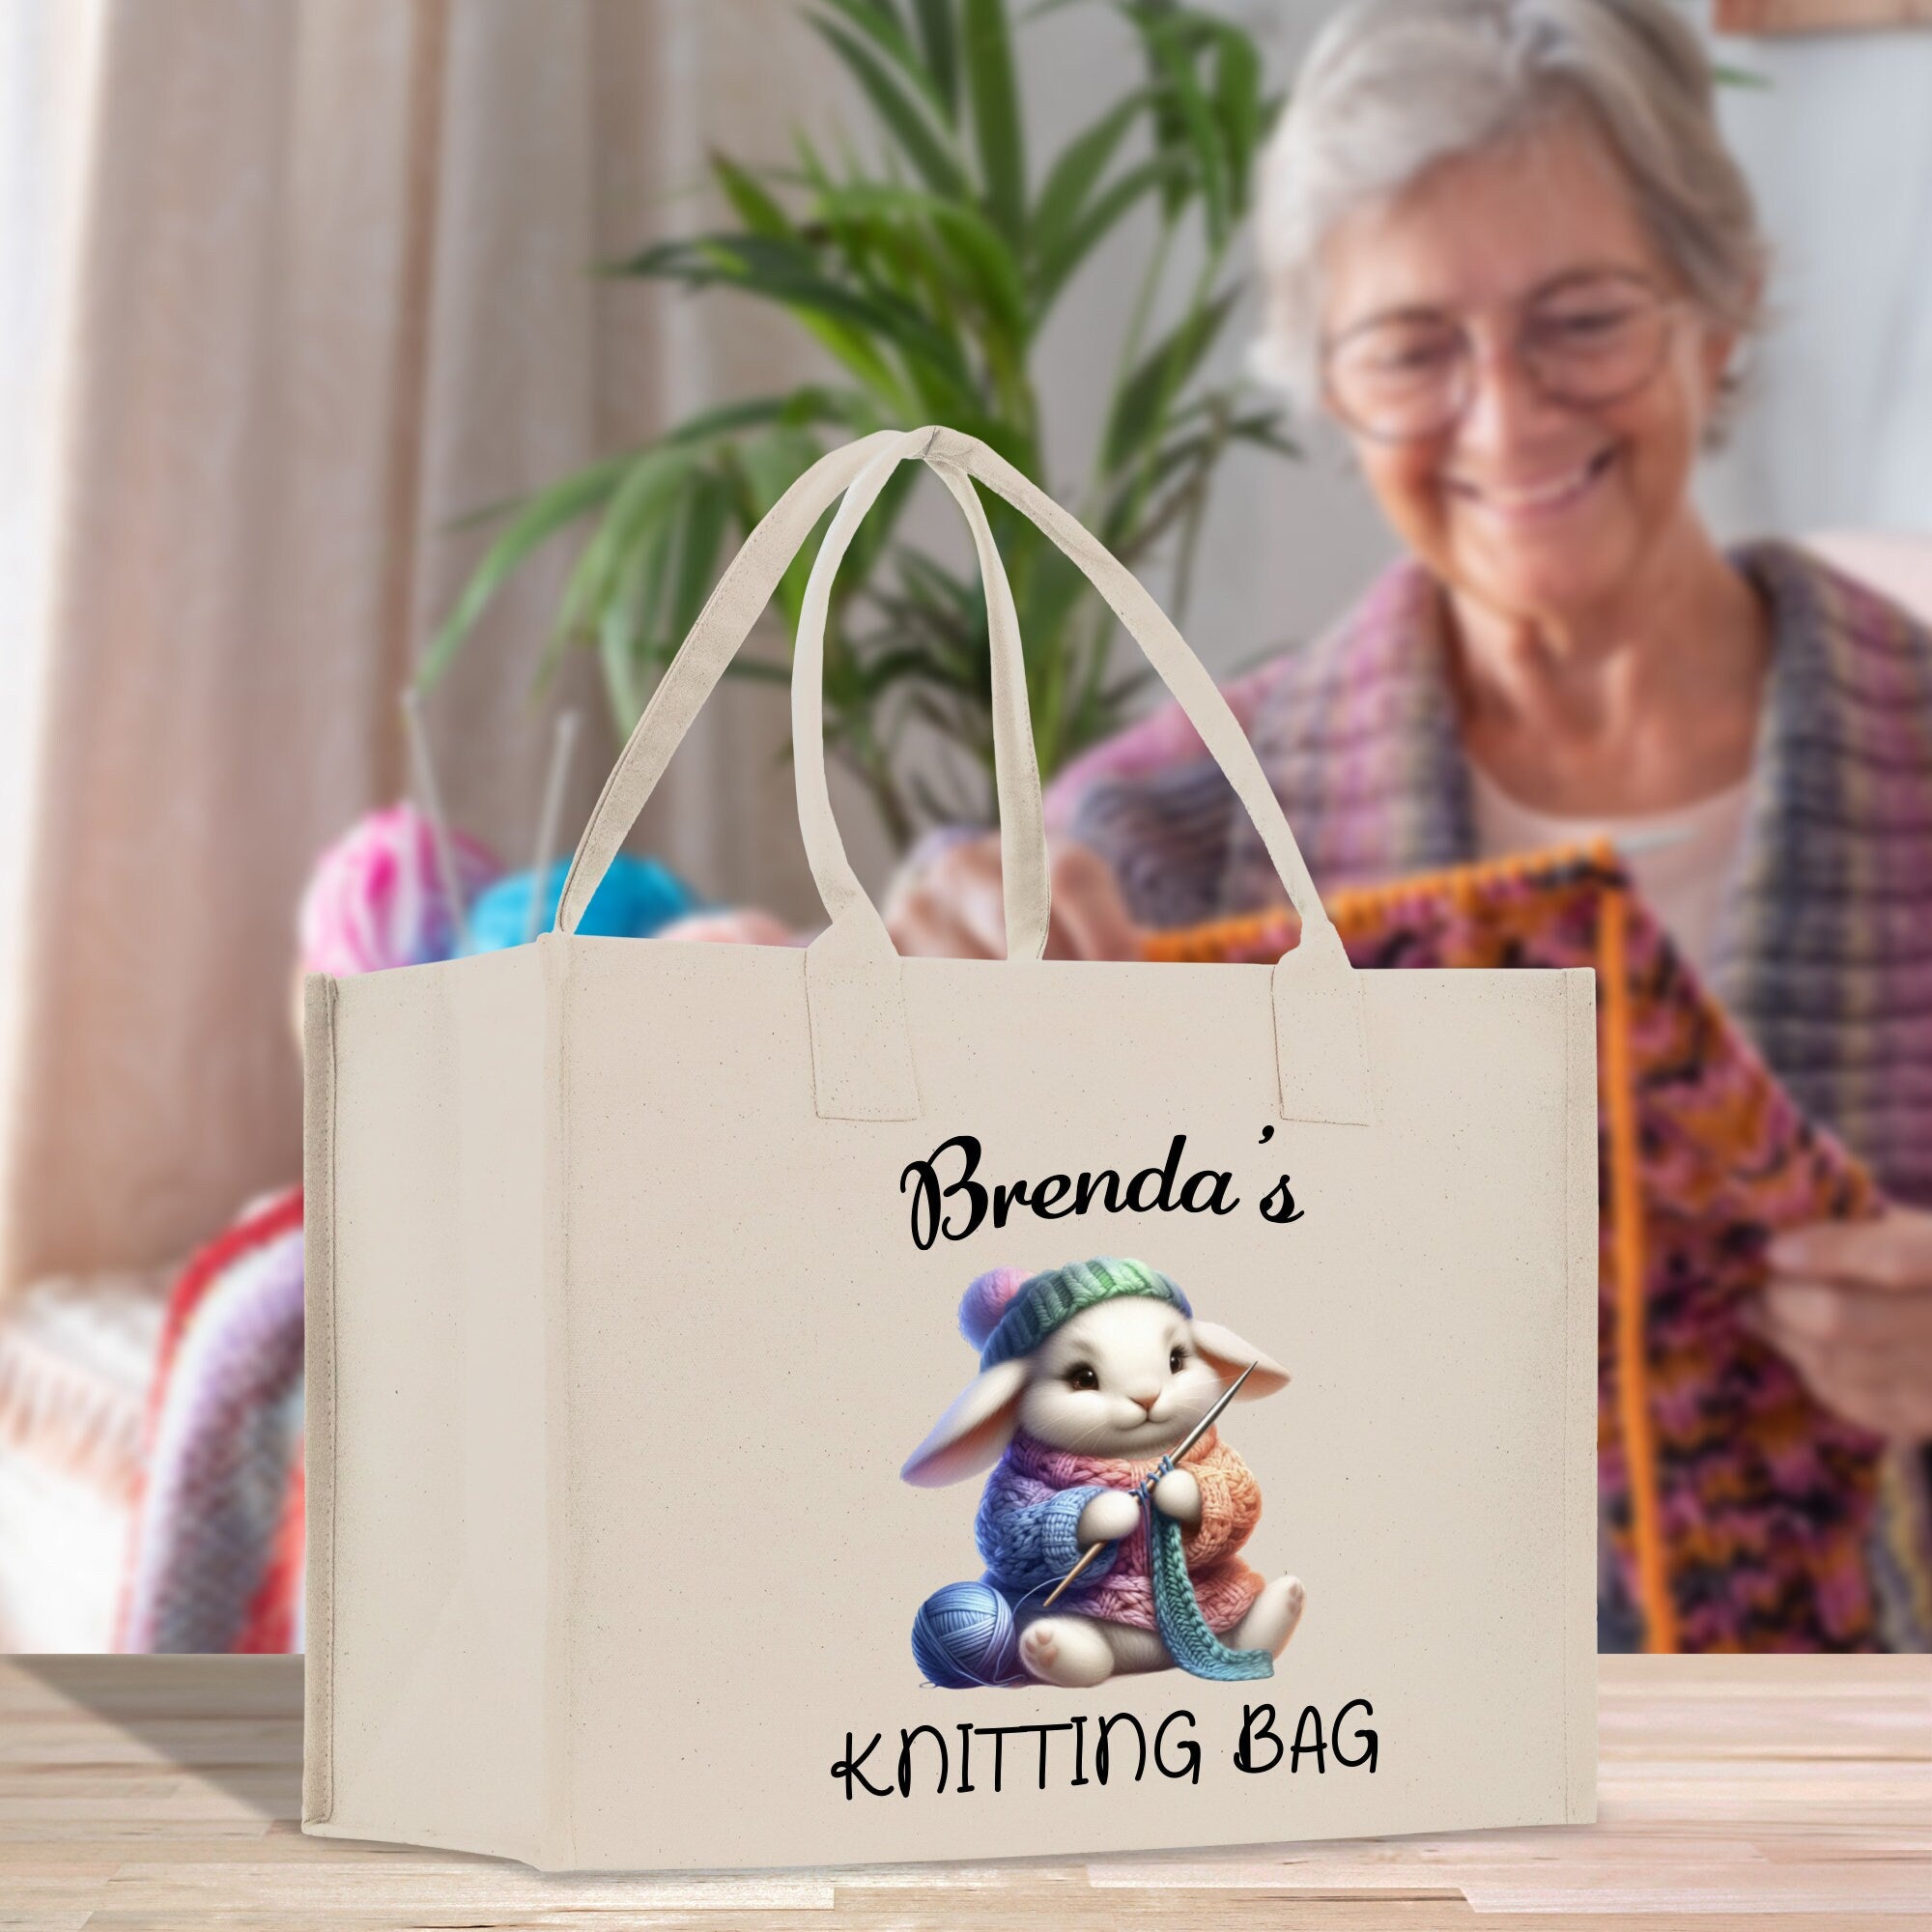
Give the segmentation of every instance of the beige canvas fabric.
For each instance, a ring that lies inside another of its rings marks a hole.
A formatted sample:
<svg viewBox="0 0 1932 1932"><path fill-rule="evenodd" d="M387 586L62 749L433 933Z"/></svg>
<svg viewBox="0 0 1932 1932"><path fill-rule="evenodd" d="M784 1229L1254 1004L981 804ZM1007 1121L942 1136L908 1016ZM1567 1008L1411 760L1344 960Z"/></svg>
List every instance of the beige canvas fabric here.
<svg viewBox="0 0 1932 1932"><path fill-rule="evenodd" d="M1145 590L1068 515L976 439L934 427L863 438L809 469L743 545L612 772L575 859L554 929L527 948L307 987L308 1563L304 1831L503 1854L552 1870L775 1866L1182 1846L1590 1820L1594 1816L1597 1201L1594 987L1589 972L1357 972L1347 959L1252 751L1210 678ZM974 1533L987 1472L930 1488L901 1472L981 1366L957 1319L968 1283L998 1267L1029 1274L1100 1257L1132 1257L1180 1285L1202 1338L1228 1337L1288 1372L1288 1386L1231 1405L1215 1426L1262 1499L1238 1556L1265 1581L1298 1577L1306 1606L1265 1677L1225 1682L1175 1666L952 1690L925 1680L910 1638L925 1600L987 1569ZM1187 712L1250 810L1306 925L1278 967L1046 960L1047 859L1012 600L971 478L1023 509L1090 575ZM966 512L988 587L1009 957L900 959L846 860L827 801L818 691L825 606L842 549L895 464L928 464ZM581 937L574 928L632 818L798 547L842 493L805 599L792 696L801 829L830 923L804 950Z"/></svg>

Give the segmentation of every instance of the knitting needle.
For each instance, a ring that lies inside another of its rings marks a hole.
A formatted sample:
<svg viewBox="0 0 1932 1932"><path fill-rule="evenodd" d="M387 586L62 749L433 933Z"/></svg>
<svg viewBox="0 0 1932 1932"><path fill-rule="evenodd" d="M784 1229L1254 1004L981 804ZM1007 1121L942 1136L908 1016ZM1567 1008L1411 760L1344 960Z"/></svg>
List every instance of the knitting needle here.
<svg viewBox="0 0 1932 1932"><path fill-rule="evenodd" d="M553 860L566 780L580 724L580 714L573 709L561 712L554 721L552 753L541 809L532 870L532 885L525 922L524 938L526 944L537 936L540 910L546 900L548 875Z"/></svg>
<svg viewBox="0 0 1932 1932"><path fill-rule="evenodd" d="M1095 1542L1087 1548L1076 1563L1042 1602L1042 1609L1049 1607L1078 1577L1105 1546L1102 1542Z"/></svg>
<svg viewBox="0 0 1932 1932"><path fill-rule="evenodd" d="M1250 1364L1226 1389L1178 1447L1163 1457L1162 1462L1169 1470L1179 1463L1225 1408L1259 1362ZM1076 1563L1042 1602L1042 1609L1049 1607L1076 1579L1106 1545L1096 1541L1087 1548ZM1156 1464L1155 1474L1165 1473L1160 1464ZM1152 1476L1140 1487L1146 1490Z"/></svg>
<svg viewBox="0 0 1932 1932"><path fill-rule="evenodd" d="M432 831L432 838L443 890L451 911L458 954L467 952L469 937L467 911L442 806L422 714L422 695L413 684L405 688L401 698L417 785Z"/></svg>

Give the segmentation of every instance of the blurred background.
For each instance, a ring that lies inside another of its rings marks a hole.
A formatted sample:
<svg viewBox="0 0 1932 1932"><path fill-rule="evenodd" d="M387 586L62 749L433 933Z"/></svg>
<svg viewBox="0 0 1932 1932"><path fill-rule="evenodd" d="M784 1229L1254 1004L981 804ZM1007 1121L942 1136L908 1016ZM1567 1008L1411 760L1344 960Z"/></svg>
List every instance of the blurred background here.
<svg viewBox="0 0 1932 1932"><path fill-rule="evenodd" d="M301 964L347 972L524 936L541 864L566 853L660 667L760 508L817 452L881 424L945 420L1023 452L1041 484L1090 515L1224 677L1319 634L1397 550L1339 441L1245 374L1260 305L1247 214L1251 159L1327 0L1245 0L1224 6L816 4L738 0L0 0L0 1646L22 1651L300 1648L300 1059L290 1006ZM1726 72L1719 108L1776 254L1771 327L1751 351L1747 407L1695 486L1717 535L1811 538L1911 607L1932 611L1932 47L1911 0L1683 0ZM983 817L986 741L957 513L926 482L840 581L896 587L840 610L829 716L840 824L872 889L929 826ZM790 797L783 671L789 586L706 707L636 831L615 930L648 931L696 907L759 906L799 926L818 918ZM1038 726L1047 776L1157 699L1090 608L1065 611L1047 589L1027 641L1065 668L1065 698ZM1179 489L1147 501L1119 487L1138 449L1159 444ZM1171 394L1133 389L1149 351L1179 341ZM997 242L1029 223L1019 288ZM924 556L888 580L889 541Z"/></svg>

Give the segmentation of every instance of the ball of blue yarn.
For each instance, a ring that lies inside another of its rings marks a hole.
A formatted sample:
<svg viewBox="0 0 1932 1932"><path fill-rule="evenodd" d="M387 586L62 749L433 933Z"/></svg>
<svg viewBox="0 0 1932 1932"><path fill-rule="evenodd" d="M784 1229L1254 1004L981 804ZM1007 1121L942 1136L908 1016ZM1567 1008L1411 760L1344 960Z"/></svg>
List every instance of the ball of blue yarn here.
<svg viewBox="0 0 1932 1932"><path fill-rule="evenodd" d="M586 936L649 937L675 919L701 906L698 895L660 861L622 852L613 858L576 929ZM501 877L480 894L469 913L469 953L492 952L523 943L535 877L527 869ZM554 862L545 878L537 929L546 930L554 923L570 860Z"/></svg>
<svg viewBox="0 0 1932 1932"><path fill-rule="evenodd" d="M915 1659L926 1680L943 1688L968 1688L1008 1683L1021 1675L1017 1661L1017 1634L1010 1605L1000 1592L983 1581L962 1581L945 1586L928 1597L919 1609L911 1634Z"/></svg>

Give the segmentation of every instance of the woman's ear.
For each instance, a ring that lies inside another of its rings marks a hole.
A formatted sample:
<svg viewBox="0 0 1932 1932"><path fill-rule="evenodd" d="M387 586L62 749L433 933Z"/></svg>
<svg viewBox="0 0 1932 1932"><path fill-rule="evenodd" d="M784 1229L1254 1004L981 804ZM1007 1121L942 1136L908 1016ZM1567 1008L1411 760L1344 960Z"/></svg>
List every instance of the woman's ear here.
<svg viewBox="0 0 1932 1932"><path fill-rule="evenodd" d="M1741 344L1740 332L1733 327L1714 323L1707 323L1704 327L1704 336L1700 348L1707 377L1714 386L1722 382L1730 370Z"/></svg>
<svg viewBox="0 0 1932 1932"><path fill-rule="evenodd" d="M1231 1381L1252 1363L1255 1368L1242 1385L1236 1400L1254 1399L1276 1392L1291 1380L1285 1369L1224 1325L1197 1318L1190 1322L1193 1343L1225 1382Z"/></svg>
<svg viewBox="0 0 1932 1932"><path fill-rule="evenodd" d="M1750 326L1719 319L1700 308L1694 311L1698 332L1695 343L1696 373L1702 391L1701 446L1708 451L1721 446L1737 410L1738 402L1747 382L1753 331ZM1758 313L1763 285L1762 274L1754 280L1743 312L1753 317Z"/></svg>
<svg viewBox="0 0 1932 1932"><path fill-rule="evenodd" d="M1704 321L1701 326L1701 336L1697 346L1700 372L1705 391L1704 401L1707 416L1714 417L1720 413L1722 403L1737 381L1736 365L1743 344L1739 329L1712 321Z"/></svg>
<svg viewBox="0 0 1932 1932"><path fill-rule="evenodd" d="M902 1480L921 1487L942 1487L990 1467L1009 1444L1017 1425L1017 1400L1029 1378L1025 1358L1011 1358L980 1373L950 1406L901 1468Z"/></svg>

